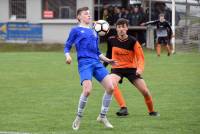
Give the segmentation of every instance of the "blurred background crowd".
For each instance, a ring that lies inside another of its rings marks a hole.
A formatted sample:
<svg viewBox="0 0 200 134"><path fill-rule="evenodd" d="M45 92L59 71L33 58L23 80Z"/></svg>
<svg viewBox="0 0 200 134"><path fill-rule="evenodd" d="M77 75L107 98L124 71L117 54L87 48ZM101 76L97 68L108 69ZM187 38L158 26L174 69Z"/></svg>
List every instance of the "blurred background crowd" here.
<svg viewBox="0 0 200 134"><path fill-rule="evenodd" d="M159 16L160 13L164 13L165 14L165 18L171 25L171 16L172 12L170 8L163 2L156 2L151 6L153 7L151 10L151 17L149 17L149 8L145 9L142 7L140 2L127 6L129 7L122 7L105 4L101 10L100 15L100 19L106 20L110 25L115 25L116 21L120 18L124 18L128 20L129 22L129 26L141 26L142 23L152 20L157 20ZM138 29L137 28L133 30L129 30L129 34L130 34L136 37L140 43L140 44L145 45L146 39L146 30L144 29ZM177 11L176 14L176 23L177 25L180 19L180 16ZM98 20L98 16L96 14L95 16L95 20ZM112 35L115 31L113 30Z"/></svg>

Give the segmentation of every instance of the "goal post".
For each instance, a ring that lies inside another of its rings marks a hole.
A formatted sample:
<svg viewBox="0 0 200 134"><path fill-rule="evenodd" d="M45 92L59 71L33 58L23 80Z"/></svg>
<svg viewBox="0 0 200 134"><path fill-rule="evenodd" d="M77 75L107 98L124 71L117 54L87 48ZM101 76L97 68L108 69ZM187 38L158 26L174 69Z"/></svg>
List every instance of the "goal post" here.
<svg viewBox="0 0 200 134"><path fill-rule="evenodd" d="M172 53L175 53L175 0L172 0L172 29L173 35L171 40L172 44Z"/></svg>

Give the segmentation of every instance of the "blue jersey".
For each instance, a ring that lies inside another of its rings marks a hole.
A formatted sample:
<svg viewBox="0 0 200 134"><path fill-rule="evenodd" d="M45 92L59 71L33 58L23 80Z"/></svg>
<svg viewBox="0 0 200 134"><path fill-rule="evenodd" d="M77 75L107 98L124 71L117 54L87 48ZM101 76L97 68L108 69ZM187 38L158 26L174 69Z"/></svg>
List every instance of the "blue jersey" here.
<svg viewBox="0 0 200 134"><path fill-rule="evenodd" d="M72 28L67 41L66 42L64 49L64 53L69 53L73 43L74 45L75 43L76 51L77 51L78 67L80 78L80 83L83 84L81 83L85 80L92 80L92 76L93 76L100 82L103 80L106 75L108 75L108 72L102 64L99 59L99 55L101 54L98 47L98 38L97 34L93 29L79 26Z"/></svg>
<svg viewBox="0 0 200 134"><path fill-rule="evenodd" d="M102 53L99 51L98 44L98 38L97 34L93 29L79 26L73 27L70 33L67 41L66 42L64 49L64 53L69 53L71 48L74 43L76 48L77 54L77 59L80 60L82 58L87 58L98 59L99 61L99 55Z"/></svg>

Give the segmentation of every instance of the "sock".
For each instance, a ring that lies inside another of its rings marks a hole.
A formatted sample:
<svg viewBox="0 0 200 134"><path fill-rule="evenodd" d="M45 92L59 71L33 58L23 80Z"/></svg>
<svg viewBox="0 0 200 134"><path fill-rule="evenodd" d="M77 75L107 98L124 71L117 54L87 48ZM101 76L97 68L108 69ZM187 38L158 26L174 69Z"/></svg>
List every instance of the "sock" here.
<svg viewBox="0 0 200 134"><path fill-rule="evenodd" d="M121 108L124 107L126 107L126 103L123 97L121 92L118 87L117 85L114 89L113 94L118 104Z"/></svg>
<svg viewBox="0 0 200 134"><path fill-rule="evenodd" d="M146 106L147 104L148 112L154 112L153 104L152 97L150 96L145 96L144 98L145 100Z"/></svg>
<svg viewBox="0 0 200 134"><path fill-rule="evenodd" d="M157 44L156 49L157 55L160 56L161 50L161 45L159 44Z"/></svg>
<svg viewBox="0 0 200 134"><path fill-rule="evenodd" d="M101 113L100 114L101 118L104 118L106 115L108 111L110 103L112 99L112 94L108 94L106 91L103 96L102 100Z"/></svg>
<svg viewBox="0 0 200 134"><path fill-rule="evenodd" d="M87 97L82 94L81 95L79 101L77 115L80 117L82 117L83 112L86 104L87 102Z"/></svg>

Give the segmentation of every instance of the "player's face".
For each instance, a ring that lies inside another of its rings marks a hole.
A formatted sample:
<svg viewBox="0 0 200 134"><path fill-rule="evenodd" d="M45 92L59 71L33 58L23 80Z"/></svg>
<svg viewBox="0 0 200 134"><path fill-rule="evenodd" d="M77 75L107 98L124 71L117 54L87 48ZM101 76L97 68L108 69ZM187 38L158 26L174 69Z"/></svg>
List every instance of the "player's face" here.
<svg viewBox="0 0 200 134"><path fill-rule="evenodd" d="M160 22L163 22L165 20L164 16L160 16Z"/></svg>
<svg viewBox="0 0 200 134"><path fill-rule="evenodd" d="M78 15L78 19L79 19L81 23L89 24L91 22L91 18L89 10L85 11L83 11L79 14L81 15Z"/></svg>
<svg viewBox="0 0 200 134"><path fill-rule="evenodd" d="M116 28L116 29L118 36L122 36L127 35L128 28L129 27L125 24L121 25L117 25Z"/></svg>

